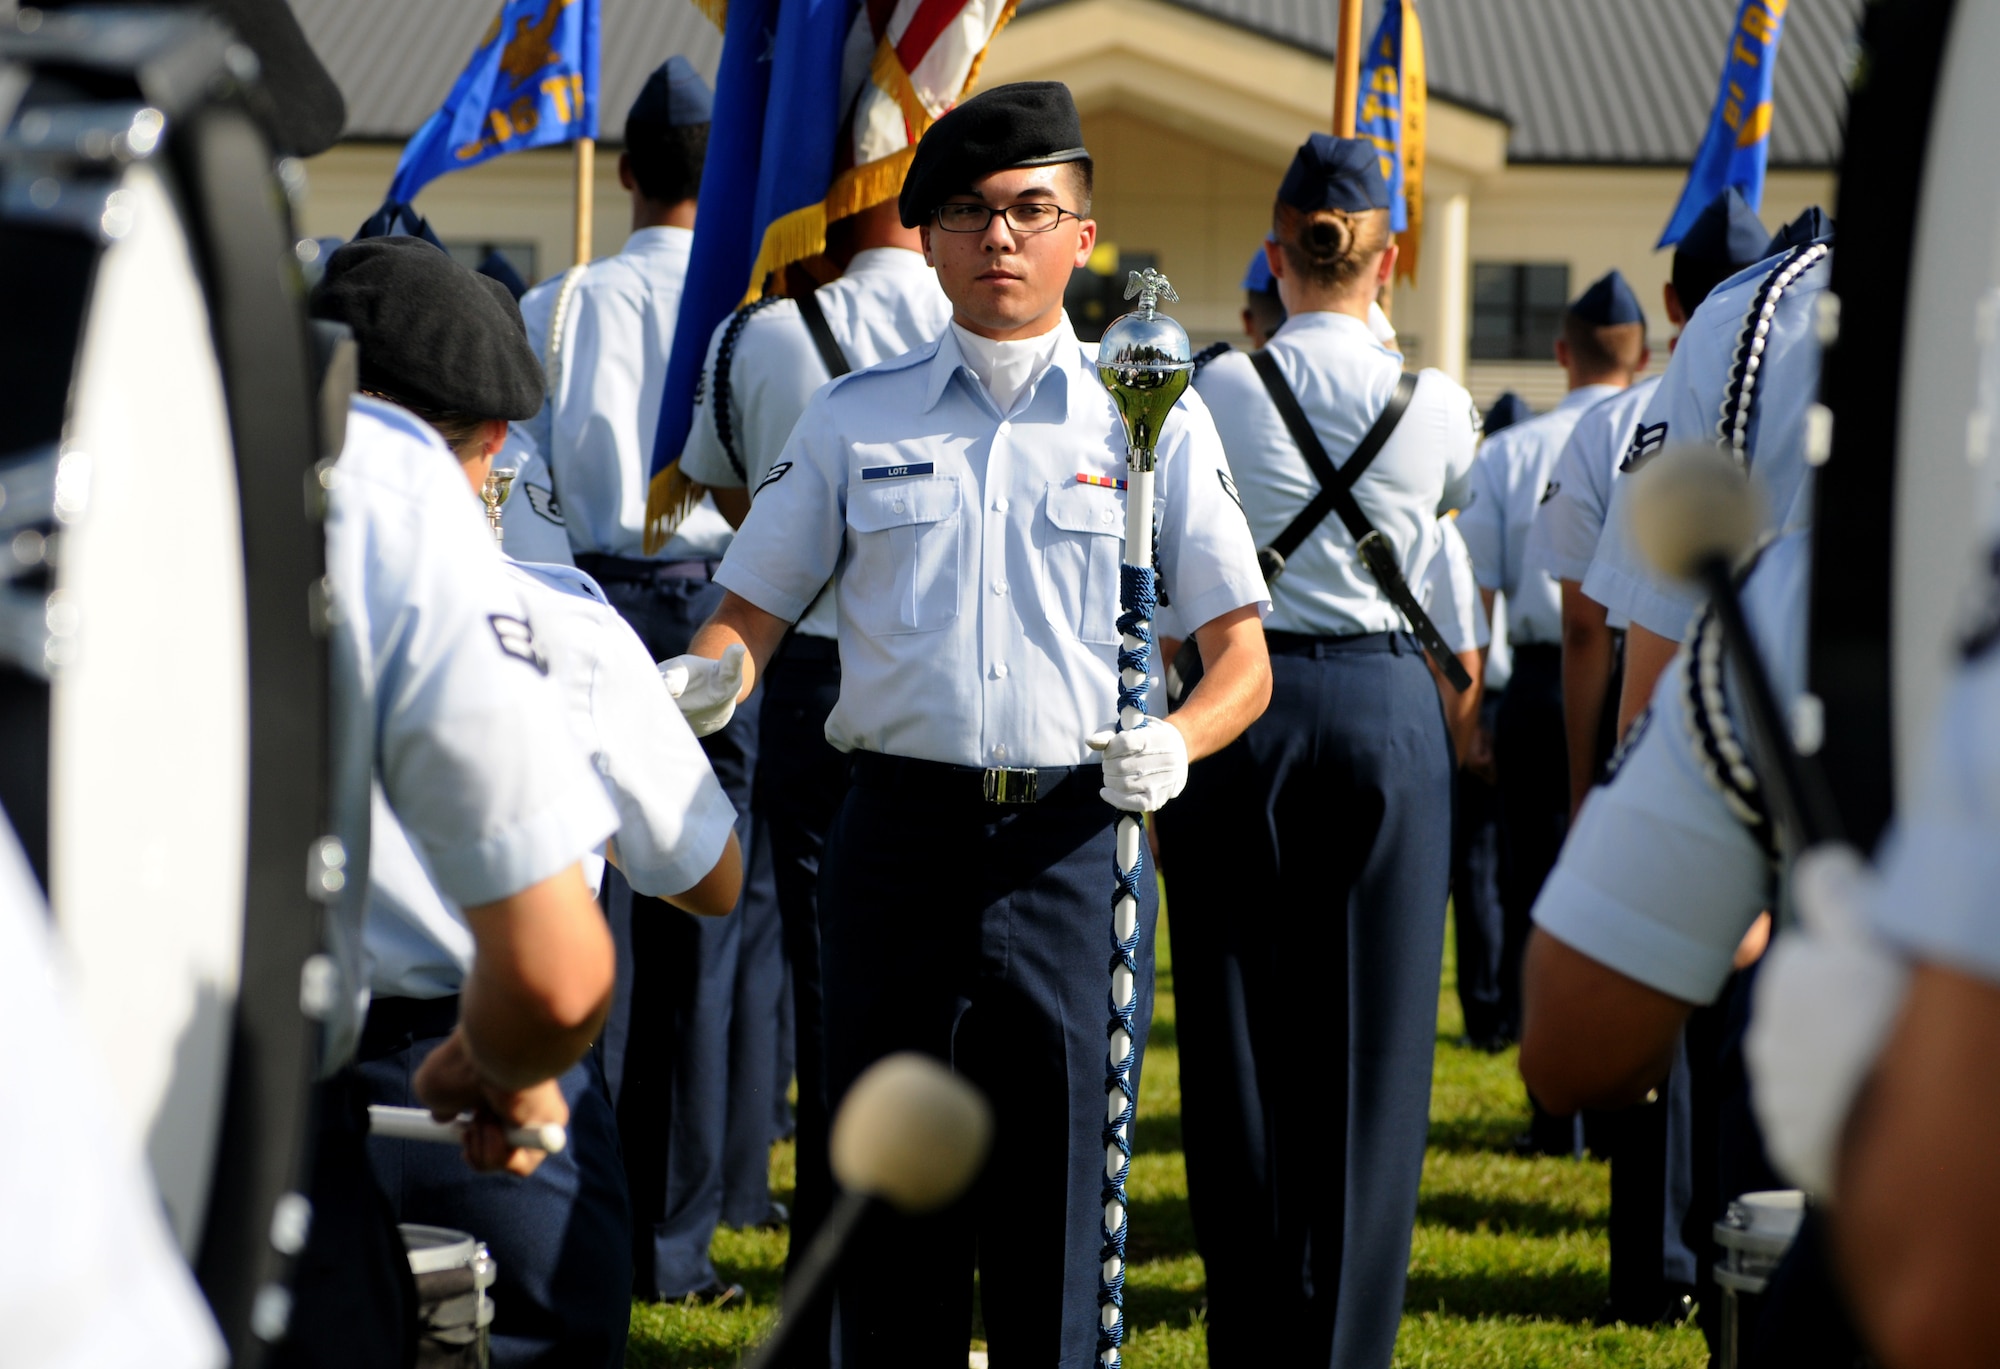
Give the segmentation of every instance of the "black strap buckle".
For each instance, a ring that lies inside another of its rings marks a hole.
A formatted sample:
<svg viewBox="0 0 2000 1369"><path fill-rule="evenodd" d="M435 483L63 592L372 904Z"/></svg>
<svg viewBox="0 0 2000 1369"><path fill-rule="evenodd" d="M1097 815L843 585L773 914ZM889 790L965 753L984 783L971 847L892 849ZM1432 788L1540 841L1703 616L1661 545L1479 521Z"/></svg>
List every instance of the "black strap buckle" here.
<svg viewBox="0 0 2000 1369"><path fill-rule="evenodd" d="M1035 803L1039 796L1039 770L1033 769L988 768L983 771L983 798L989 803L1014 805Z"/></svg>

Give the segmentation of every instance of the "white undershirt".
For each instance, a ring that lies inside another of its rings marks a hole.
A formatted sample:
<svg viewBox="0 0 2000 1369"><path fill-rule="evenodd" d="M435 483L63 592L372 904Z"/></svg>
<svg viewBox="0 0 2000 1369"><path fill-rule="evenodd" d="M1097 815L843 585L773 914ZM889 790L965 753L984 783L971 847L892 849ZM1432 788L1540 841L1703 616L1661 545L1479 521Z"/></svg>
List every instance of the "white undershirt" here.
<svg viewBox="0 0 2000 1369"><path fill-rule="evenodd" d="M1003 415L1009 413L1020 396L1051 363L1061 329L1055 326L1040 336L1016 340L994 340L973 333L953 320L951 327L968 364L988 391Z"/></svg>

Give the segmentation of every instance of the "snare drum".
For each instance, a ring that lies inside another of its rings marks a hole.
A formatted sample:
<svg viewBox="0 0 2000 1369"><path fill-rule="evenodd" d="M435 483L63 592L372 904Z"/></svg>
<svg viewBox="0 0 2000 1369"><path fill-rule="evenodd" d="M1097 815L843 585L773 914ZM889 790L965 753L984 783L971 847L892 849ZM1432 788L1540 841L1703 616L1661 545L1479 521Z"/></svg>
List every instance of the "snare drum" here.
<svg viewBox="0 0 2000 1369"><path fill-rule="evenodd" d="M485 1244L467 1233L443 1227L404 1223L400 1230L416 1285L419 1304L419 1348L416 1369L486 1369L493 1304L489 1295L497 1270Z"/></svg>
<svg viewBox="0 0 2000 1369"><path fill-rule="evenodd" d="M1722 1369L1734 1369L1742 1362L1741 1332L1752 1310L1744 1300L1763 1296L1771 1278L1796 1239L1805 1213L1805 1195L1796 1189L1748 1192L1731 1201L1723 1219L1715 1224L1712 1231L1720 1253L1711 1274L1721 1290L1722 1309L1719 1360Z"/></svg>
<svg viewBox="0 0 2000 1369"><path fill-rule="evenodd" d="M317 1026L310 1017L321 912L307 891L338 888L337 846L325 845L326 653L308 618L323 571L323 539L303 492L321 446L287 197L264 137L241 104L256 63L218 24L166 7L105 12L23 10L0 19L0 797L47 892L88 1029L148 1159L171 1222L241 1366L285 1326L288 1270L311 1218L300 1188Z"/></svg>

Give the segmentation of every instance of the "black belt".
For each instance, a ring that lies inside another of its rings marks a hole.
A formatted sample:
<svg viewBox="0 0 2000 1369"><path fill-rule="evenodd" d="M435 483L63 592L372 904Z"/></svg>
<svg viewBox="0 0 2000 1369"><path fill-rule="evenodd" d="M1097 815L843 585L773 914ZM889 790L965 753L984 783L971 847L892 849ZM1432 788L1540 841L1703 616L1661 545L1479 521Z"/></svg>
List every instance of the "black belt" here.
<svg viewBox="0 0 2000 1369"><path fill-rule="evenodd" d="M851 757L853 783L860 788L891 790L901 795L934 801L999 806L1040 805L1071 806L1100 802L1101 768L1095 765L1035 768L980 768L867 752L854 752Z"/></svg>
<svg viewBox="0 0 2000 1369"><path fill-rule="evenodd" d="M1516 660L1560 659L1561 647L1559 643L1528 642L1516 643L1509 641L1509 651Z"/></svg>
<svg viewBox="0 0 2000 1369"><path fill-rule="evenodd" d="M721 558L698 558L669 561L659 561L597 553L577 553L574 557L577 567L601 582L632 583L654 583L659 581L688 579L710 581L722 563Z"/></svg>
<svg viewBox="0 0 2000 1369"><path fill-rule="evenodd" d="M447 1036L455 1029L459 1018L460 998L455 994L439 998L421 999L402 997L382 997L371 1000L356 1057L363 1061L377 1059L401 1049L411 1041Z"/></svg>
<svg viewBox="0 0 2000 1369"><path fill-rule="evenodd" d="M1274 656L1323 658L1344 654L1419 654L1424 649L1412 634L1398 630L1374 633L1326 636L1278 631L1266 631L1267 652Z"/></svg>

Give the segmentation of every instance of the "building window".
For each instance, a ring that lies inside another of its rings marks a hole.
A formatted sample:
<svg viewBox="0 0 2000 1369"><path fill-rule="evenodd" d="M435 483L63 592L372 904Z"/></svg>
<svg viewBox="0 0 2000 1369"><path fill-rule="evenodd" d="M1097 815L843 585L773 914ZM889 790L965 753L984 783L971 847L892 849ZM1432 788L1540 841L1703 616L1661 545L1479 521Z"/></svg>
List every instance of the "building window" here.
<svg viewBox="0 0 2000 1369"><path fill-rule="evenodd" d="M537 252L535 243L527 241L475 241L451 239L445 241L446 250L454 259L470 269L477 270L490 253L497 253L509 262L525 283L531 286L537 282Z"/></svg>
<svg viewBox="0 0 2000 1369"><path fill-rule="evenodd" d="M1470 357L1474 360L1551 361L1568 297L1569 267L1565 264L1475 263L1473 267L1473 294Z"/></svg>

